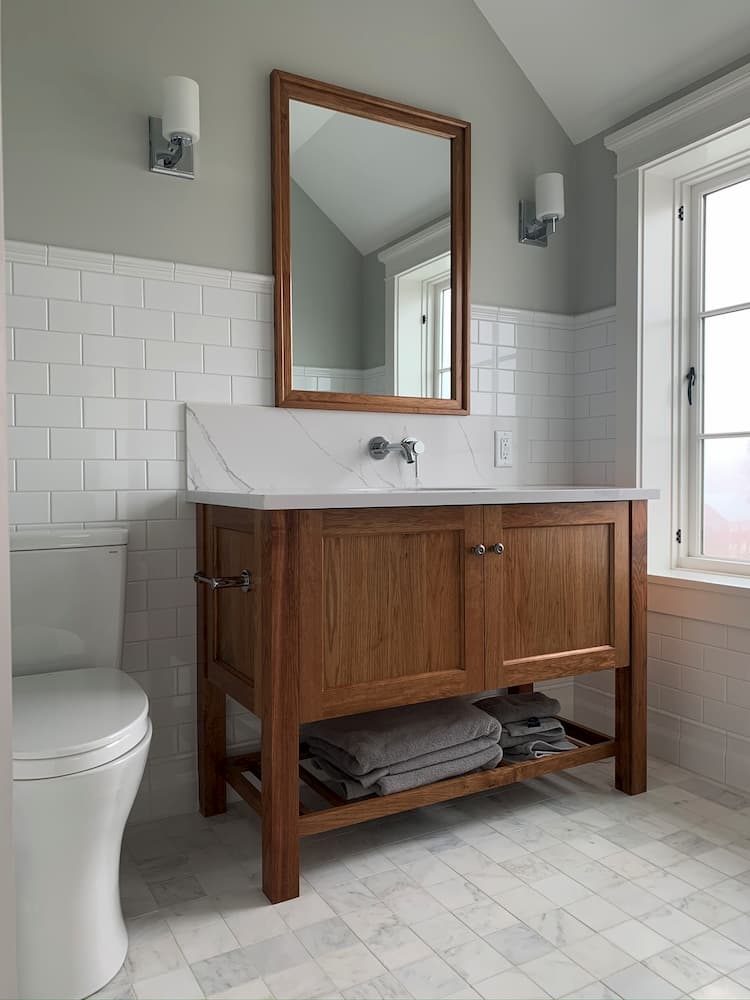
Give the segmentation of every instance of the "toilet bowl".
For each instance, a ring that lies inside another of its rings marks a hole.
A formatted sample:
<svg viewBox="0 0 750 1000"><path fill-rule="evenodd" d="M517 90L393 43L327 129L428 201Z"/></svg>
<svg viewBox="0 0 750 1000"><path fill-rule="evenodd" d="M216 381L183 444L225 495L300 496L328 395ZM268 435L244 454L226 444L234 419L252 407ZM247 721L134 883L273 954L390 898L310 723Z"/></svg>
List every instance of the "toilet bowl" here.
<svg viewBox="0 0 750 1000"><path fill-rule="evenodd" d="M119 669L124 607L124 573L127 533L117 528L86 532L20 533L11 538L11 569L13 648L13 787L16 876L19 997L23 998L79 1000L99 990L118 973L127 952L127 933L120 906L119 863L123 830L141 782L151 740L148 699L136 681Z"/></svg>

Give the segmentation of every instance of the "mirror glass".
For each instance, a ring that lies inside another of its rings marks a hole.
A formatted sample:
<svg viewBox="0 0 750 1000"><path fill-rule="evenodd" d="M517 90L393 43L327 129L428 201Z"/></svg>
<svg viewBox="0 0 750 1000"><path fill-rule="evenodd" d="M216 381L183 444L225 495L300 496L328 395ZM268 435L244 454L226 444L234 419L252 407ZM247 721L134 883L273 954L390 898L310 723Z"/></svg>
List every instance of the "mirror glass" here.
<svg viewBox="0 0 750 1000"><path fill-rule="evenodd" d="M292 386L295 390L451 399L451 139L290 99L289 108Z"/></svg>

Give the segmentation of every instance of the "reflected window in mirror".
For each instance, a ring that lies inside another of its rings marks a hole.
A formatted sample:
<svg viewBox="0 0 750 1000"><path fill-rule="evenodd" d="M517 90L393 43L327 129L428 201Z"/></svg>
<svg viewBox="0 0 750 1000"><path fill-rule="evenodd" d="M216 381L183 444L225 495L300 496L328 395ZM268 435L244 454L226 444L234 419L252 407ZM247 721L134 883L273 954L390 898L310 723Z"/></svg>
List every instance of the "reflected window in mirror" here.
<svg viewBox="0 0 750 1000"><path fill-rule="evenodd" d="M274 136L274 256L276 288L277 403L281 405L436 412L466 412L468 400L467 272L468 262L468 124L273 71L272 80Z"/></svg>

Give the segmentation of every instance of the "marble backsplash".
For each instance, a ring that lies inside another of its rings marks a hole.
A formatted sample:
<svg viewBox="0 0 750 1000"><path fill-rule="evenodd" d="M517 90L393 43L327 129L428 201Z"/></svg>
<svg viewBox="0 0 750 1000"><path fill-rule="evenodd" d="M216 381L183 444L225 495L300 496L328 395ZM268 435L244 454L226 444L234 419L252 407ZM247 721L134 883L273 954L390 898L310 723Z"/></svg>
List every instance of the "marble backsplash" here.
<svg viewBox="0 0 750 1000"><path fill-rule="evenodd" d="M186 406L187 490L235 492L353 489L414 486L417 471L396 454L378 462L367 453L368 440L379 434L394 442L411 435L423 441L426 449L419 462L419 484L427 487L487 485L502 486L550 483L549 462L531 462L528 421L507 417L419 415L301 410L255 406L199 404ZM514 463L510 468L494 468L494 435L497 430L513 431ZM565 462L565 442L560 441L560 486L570 467Z"/></svg>

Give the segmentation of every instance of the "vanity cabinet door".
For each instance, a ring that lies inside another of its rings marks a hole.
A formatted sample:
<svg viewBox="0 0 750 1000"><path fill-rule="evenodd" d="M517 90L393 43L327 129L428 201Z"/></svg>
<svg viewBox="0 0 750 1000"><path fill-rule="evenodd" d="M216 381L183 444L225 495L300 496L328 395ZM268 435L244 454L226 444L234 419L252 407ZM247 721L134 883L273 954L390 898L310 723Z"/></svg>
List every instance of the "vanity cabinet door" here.
<svg viewBox="0 0 750 1000"><path fill-rule="evenodd" d="M524 504L484 508L484 533L489 552L485 558L485 600L487 687L503 687L624 665L629 663L629 502L586 503ZM502 555L495 554L490 547L498 541L504 546Z"/></svg>
<svg viewBox="0 0 750 1000"><path fill-rule="evenodd" d="M306 511L300 513L300 661L302 720L344 715L482 690L484 686L483 559L471 550L482 542L482 511L480 507L457 507Z"/></svg>

